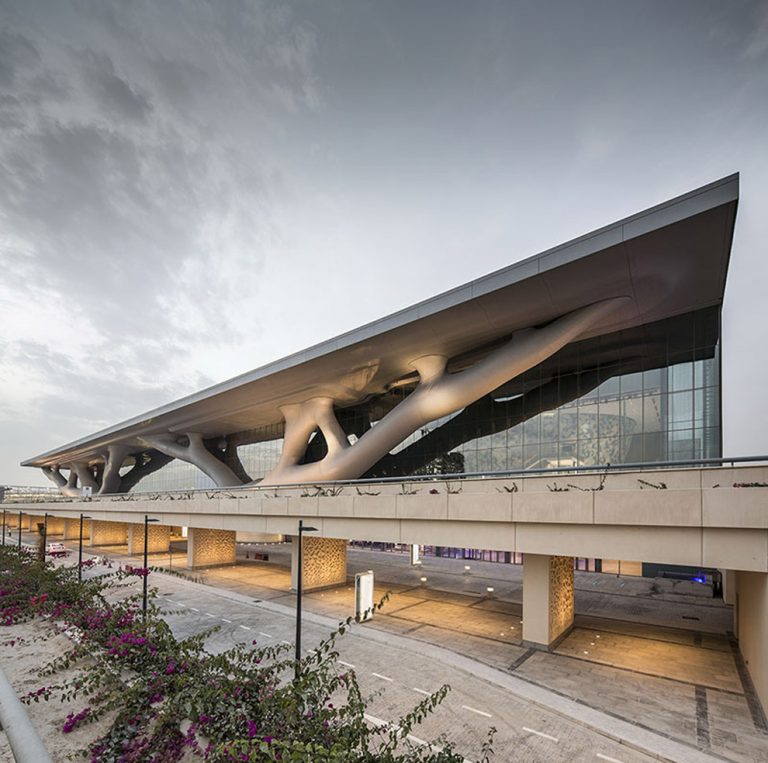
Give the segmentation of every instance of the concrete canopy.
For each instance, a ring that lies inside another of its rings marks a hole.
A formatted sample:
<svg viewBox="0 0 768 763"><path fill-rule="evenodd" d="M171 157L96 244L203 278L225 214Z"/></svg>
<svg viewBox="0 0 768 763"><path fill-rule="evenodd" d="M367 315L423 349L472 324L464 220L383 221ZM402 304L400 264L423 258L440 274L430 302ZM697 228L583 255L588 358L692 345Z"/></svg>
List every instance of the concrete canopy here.
<svg viewBox="0 0 768 763"><path fill-rule="evenodd" d="M738 174L727 177L320 344L22 462L26 466L39 467L100 459L108 445L120 443L144 451L138 436L196 431L208 439L282 421L279 406L321 396L333 397L339 407L350 406L386 392L392 384L413 376L412 358L427 355L444 355L453 360L448 370L459 370L464 357L478 354L518 330L547 323L582 306L613 297L630 297L621 309L579 337L579 341L633 329L722 304L738 199Z"/></svg>

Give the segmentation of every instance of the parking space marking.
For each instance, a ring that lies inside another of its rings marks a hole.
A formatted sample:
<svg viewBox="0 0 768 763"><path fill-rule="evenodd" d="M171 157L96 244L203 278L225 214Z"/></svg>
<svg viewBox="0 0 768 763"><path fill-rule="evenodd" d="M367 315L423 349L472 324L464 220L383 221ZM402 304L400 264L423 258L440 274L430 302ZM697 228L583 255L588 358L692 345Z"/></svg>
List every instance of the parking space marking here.
<svg viewBox="0 0 768 763"><path fill-rule="evenodd" d="M252 629L248 626L247 626L240 624L239 627L243 629L251 631L250 630Z"/></svg>
<svg viewBox="0 0 768 763"><path fill-rule="evenodd" d="M602 760L607 761L607 763L624 763L618 759L605 755L601 753L596 753L596 757Z"/></svg>
<svg viewBox="0 0 768 763"><path fill-rule="evenodd" d="M466 710L480 715L489 718L493 717L491 714L481 710L479 710L470 706L462 705L462 708Z"/></svg>
<svg viewBox="0 0 768 763"><path fill-rule="evenodd" d="M206 612L205 615L211 618L212 618L216 617L212 614L208 612Z"/></svg>
<svg viewBox="0 0 768 763"><path fill-rule="evenodd" d="M199 609L194 607L190 607L191 610L195 612L199 612L200 611Z"/></svg>
<svg viewBox="0 0 768 763"><path fill-rule="evenodd" d="M260 635L266 638L273 638L273 636L272 635L265 632L259 632L259 636Z"/></svg>
<svg viewBox="0 0 768 763"><path fill-rule="evenodd" d="M339 659L338 663L352 669L356 668L354 667L356 666L352 664Z"/></svg>
<svg viewBox="0 0 768 763"><path fill-rule="evenodd" d="M382 719L376 717L365 713L364 716L365 719L372 724L377 727L385 727L391 725Z"/></svg>
<svg viewBox="0 0 768 763"><path fill-rule="evenodd" d="M223 622L230 624L232 623L232 621L228 619L224 618L221 618Z"/></svg>
<svg viewBox="0 0 768 763"><path fill-rule="evenodd" d="M383 680L390 682L394 681L393 680L392 678L379 674L375 672L372 672L372 675Z"/></svg>
<svg viewBox="0 0 768 763"><path fill-rule="evenodd" d="M556 743L559 743L559 739L555 737L545 733L524 726L522 729L527 732L532 733L539 736L550 740Z"/></svg>
<svg viewBox="0 0 768 763"><path fill-rule="evenodd" d="M427 696L431 696L430 692L424 690L416 687L412 687L412 690L420 694Z"/></svg>

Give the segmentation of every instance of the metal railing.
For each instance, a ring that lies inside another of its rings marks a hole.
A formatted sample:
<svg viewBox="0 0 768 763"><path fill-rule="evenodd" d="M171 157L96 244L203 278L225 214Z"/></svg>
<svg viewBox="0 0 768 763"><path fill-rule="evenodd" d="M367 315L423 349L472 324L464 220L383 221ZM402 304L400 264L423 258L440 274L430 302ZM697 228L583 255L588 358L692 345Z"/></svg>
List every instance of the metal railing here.
<svg viewBox="0 0 768 763"><path fill-rule="evenodd" d="M288 490L327 489L384 484L406 484L428 482L456 482L466 480L491 479L520 479L543 476L603 474L632 471L657 471L665 469L699 468L768 463L768 455L714 458L593 465L568 467L560 466L544 468L415 475L320 481L271 485L262 487L258 483L227 487L218 487L140 491L99 495L88 498L74 498L60 495L55 487L5 488L17 492L5 493L4 503L99 501L103 498L110 501L157 500L188 500L198 496L213 497L219 495L223 497L235 497L235 493Z"/></svg>
<svg viewBox="0 0 768 763"><path fill-rule="evenodd" d="M0 503L19 503L48 502L53 497L62 497L56 487L18 486L6 486L0 485Z"/></svg>

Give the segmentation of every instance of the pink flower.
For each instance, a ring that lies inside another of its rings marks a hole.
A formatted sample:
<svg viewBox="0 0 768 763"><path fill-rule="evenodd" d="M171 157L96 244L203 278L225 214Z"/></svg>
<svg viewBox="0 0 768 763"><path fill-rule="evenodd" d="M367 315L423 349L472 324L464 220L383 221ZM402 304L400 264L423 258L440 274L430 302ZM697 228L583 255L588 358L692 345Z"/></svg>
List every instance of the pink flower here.
<svg viewBox="0 0 768 763"><path fill-rule="evenodd" d="M77 714L68 714L67 718L62 728L63 733L70 733L78 724L82 720L87 717L90 712L90 708L86 707Z"/></svg>

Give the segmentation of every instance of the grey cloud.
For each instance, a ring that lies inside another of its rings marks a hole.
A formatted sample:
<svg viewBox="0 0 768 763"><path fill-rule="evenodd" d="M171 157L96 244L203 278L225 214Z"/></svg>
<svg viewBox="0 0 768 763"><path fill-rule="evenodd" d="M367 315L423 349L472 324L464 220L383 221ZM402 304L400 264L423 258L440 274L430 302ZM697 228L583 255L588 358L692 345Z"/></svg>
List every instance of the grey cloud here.
<svg viewBox="0 0 768 763"><path fill-rule="evenodd" d="M4 88L12 86L19 68L24 68L38 63L40 59L39 53L34 45L23 35L0 31L0 87Z"/></svg>
<svg viewBox="0 0 768 763"><path fill-rule="evenodd" d="M726 319L739 324L730 346L760 342L739 311L766 274L757 242L768 238L761 216L768 182L763 136L767 116L766 3L687 0L638 4L486 1L471 6L458 0L283 2L126 3L118 0L0 0L0 317L0 373L5 381L29 377L28 404L7 414L2 433L16 431L30 452L13 452L1 466L254 366L436 293L736 169L743 170L739 230L749 231L749 242L735 247ZM761 440L754 414L737 426L751 443ZM731 380L732 400L750 398L745 375ZM58 322L81 335L71 346ZM4 314L3 293L14 309Z"/></svg>
<svg viewBox="0 0 768 763"><path fill-rule="evenodd" d="M148 117L151 111L151 105L147 96L143 93L136 91L127 81L116 74L113 62L108 56L90 50L81 55L83 75L87 84L91 89L96 100L102 104L105 113L119 119L125 119L141 121Z"/></svg>

